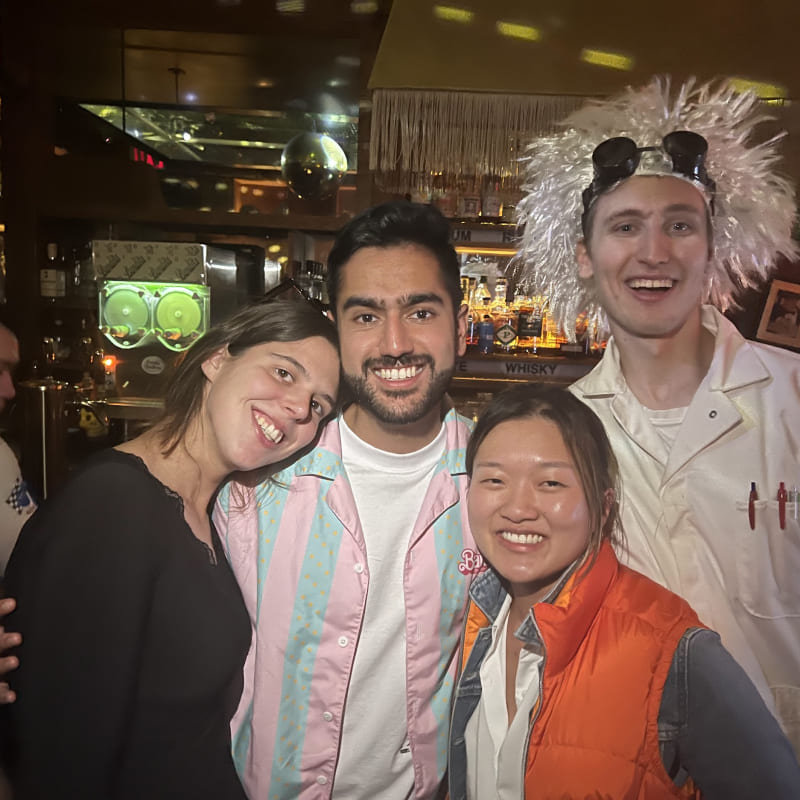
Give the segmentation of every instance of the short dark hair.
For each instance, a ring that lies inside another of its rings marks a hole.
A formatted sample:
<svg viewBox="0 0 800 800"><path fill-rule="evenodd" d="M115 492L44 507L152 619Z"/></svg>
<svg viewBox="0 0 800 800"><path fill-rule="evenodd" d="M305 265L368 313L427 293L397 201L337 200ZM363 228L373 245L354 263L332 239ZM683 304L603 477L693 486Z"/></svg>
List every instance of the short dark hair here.
<svg viewBox="0 0 800 800"><path fill-rule="evenodd" d="M165 394L163 415L155 424L165 456L175 449L202 407L206 378L203 368L203 363L223 347L234 358L254 346L271 342L294 342L313 337L323 337L338 350L338 335L334 324L319 310L304 301L272 300L245 306L237 311L227 319L209 329L183 356L171 378Z"/></svg>
<svg viewBox="0 0 800 800"><path fill-rule="evenodd" d="M618 464L601 421L593 411L568 391L560 387L546 384L523 384L503 391L495 396L481 414L468 443L466 454L467 473L471 476L477 451L489 433L501 423L512 420L538 416L554 423L560 431L578 473L589 510L592 528L586 555L596 556L602 541L607 538L614 542L621 542L622 530L619 512L620 481ZM614 492L612 503L608 503L606 496L609 489ZM607 511L607 516L603 524L603 516Z"/></svg>
<svg viewBox="0 0 800 800"><path fill-rule="evenodd" d="M431 252L438 262L442 279L453 304L456 315L463 301L458 258L451 242L450 226L446 218L433 206L405 201L393 201L371 207L351 220L339 233L328 258L327 288L330 305L335 314L339 287L341 282L340 271L355 253L362 248L371 247L385 248L394 246L415 245Z"/></svg>

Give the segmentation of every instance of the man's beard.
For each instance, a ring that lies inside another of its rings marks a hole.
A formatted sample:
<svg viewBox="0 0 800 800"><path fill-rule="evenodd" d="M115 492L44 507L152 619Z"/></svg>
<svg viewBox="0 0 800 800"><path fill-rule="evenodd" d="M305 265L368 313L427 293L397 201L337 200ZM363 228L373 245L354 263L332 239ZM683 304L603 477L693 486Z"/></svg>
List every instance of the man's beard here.
<svg viewBox="0 0 800 800"><path fill-rule="evenodd" d="M406 366L403 358L391 363L383 362L379 364L372 362L365 367L364 374L358 375L343 373L342 378L344 384L354 402L381 422L390 425L410 424L420 421L431 411L439 406L455 370L454 366L447 370L438 372L434 370L434 361L428 357L424 362L431 372L431 379L423 395L410 404L404 403L404 399L417 392L419 389L394 391L388 390L381 391L369 383L368 377L374 367L381 366L388 368ZM420 364L419 359L415 359L414 364Z"/></svg>

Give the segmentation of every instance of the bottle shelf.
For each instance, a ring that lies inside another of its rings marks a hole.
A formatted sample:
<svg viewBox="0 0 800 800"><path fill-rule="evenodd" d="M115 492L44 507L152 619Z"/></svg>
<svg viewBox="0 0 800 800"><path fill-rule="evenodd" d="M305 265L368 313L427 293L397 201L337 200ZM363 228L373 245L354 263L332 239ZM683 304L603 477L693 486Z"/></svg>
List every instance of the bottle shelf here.
<svg viewBox="0 0 800 800"><path fill-rule="evenodd" d="M468 353L457 360L454 375L454 381L479 381L487 378L495 382L505 380L550 380L571 383L589 372L596 364L598 359L592 356L558 355L538 355L529 354L519 355L477 354Z"/></svg>

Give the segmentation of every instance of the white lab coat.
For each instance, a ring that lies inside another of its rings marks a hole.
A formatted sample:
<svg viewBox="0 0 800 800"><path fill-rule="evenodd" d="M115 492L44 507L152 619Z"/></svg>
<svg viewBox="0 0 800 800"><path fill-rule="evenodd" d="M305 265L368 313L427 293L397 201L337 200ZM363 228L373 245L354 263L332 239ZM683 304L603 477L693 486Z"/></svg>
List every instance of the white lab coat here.
<svg viewBox="0 0 800 800"><path fill-rule="evenodd" d="M710 305L702 309L702 324L716 336L712 365L689 405L672 447L668 450L622 376L613 337L601 362L570 389L602 418L619 462L623 484L622 517L627 543L621 559L686 599L706 624L720 633L723 643L744 668L782 724L800 756L800 522L791 503L787 508L785 530L780 528L776 496L780 480L790 489L800 485L800 355L743 339L731 322ZM748 517L748 500L751 481L757 483L756 530L751 530Z"/></svg>

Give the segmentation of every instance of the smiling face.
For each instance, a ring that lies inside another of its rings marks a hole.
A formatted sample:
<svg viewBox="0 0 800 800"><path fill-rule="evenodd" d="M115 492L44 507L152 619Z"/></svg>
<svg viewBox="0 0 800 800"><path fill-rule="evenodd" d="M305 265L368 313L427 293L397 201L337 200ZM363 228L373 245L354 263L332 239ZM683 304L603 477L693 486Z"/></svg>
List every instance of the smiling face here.
<svg viewBox="0 0 800 800"><path fill-rule="evenodd" d="M475 453L468 497L469 522L477 545L486 560L504 580L512 596L530 604L543 598L555 584L568 566L588 551L592 526L591 515L576 467L559 429L554 422L537 415L503 421L488 432Z"/></svg>
<svg viewBox="0 0 800 800"><path fill-rule="evenodd" d="M255 469L284 460L310 443L316 434L321 421L333 411L338 388L339 362L337 351L331 343L322 337L312 337L293 342L273 342L255 345L234 358L224 349L203 362L203 371L208 381L201 419L208 452L218 459L226 472Z"/></svg>
<svg viewBox="0 0 800 800"><path fill-rule="evenodd" d="M580 277L593 280L598 298L607 315L613 333L643 338L660 338L675 335L690 322L699 323L701 303L704 297L710 250L708 227L708 211L701 193L686 181L672 177L634 176L599 198L592 210L592 219L587 241L578 245L577 255Z"/></svg>
<svg viewBox="0 0 800 800"><path fill-rule="evenodd" d="M463 354L466 346L466 307L454 310L435 257L427 249L413 245L384 246L358 249L341 270L336 311L344 379L356 401L348 420L359 435L374 446L393 449L387 442L399 428L406 437L417 437L421 443L431 440L440 428L442 398L453 372L456 357Z"/></svg>

